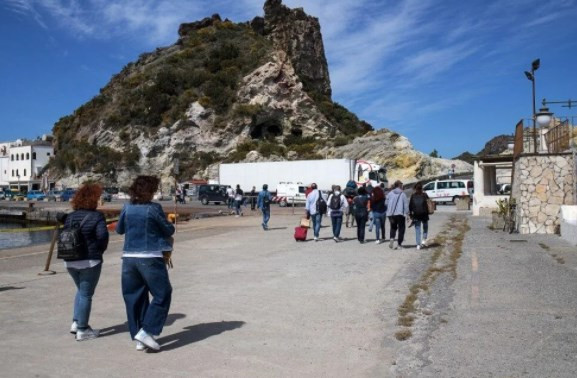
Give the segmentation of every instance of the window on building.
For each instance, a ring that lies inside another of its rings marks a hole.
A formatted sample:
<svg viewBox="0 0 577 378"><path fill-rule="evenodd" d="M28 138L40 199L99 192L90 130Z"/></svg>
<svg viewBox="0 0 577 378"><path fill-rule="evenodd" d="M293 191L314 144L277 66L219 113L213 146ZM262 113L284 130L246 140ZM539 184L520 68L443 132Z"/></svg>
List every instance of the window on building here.
<svg viewBox="0 0 577 378"><path fill-rule="evenodd" d="M24 176L27 176L27 171L28 170L24 169Z"/></svg>
<svg viewBox="0 0 577 378"><path fill-rule="evenodd" d="M24 153L21 153L21 160L24 160Z"/></svg>
<svg viewBox="0 0 577 378"><path fill-rule="evenodd" d="M11 161L14 161L14 154L11 154Z"/></svg>
<svg viewBox="0 0 577 378"><path fill-rule="evenodd" d="M19 171L17 168L16 172L16 176L19 176Z"/></svg>
<svg viewBox="0 0 577 378"><path fill-rule="evenodd" d="M11 171L12 177L14 177L14 170Z"/></svg>
<svg viewBox="0 0 577 378"><path fill-rule="evenodd" d="M26 153L26 160L30 160L30 154L28 153Z"/></svg>
<svg viewBox="0 0 577 378"><path fill-rule="evenodd" d="M16 159L18 162L19 158L19 154L16 154Z"/></svg>
<svg viewBox="0 0 577 378"><path fill-rule="evenodd" d="M36 152L32 152L32 159L35 160L36 160Z"/></svg>

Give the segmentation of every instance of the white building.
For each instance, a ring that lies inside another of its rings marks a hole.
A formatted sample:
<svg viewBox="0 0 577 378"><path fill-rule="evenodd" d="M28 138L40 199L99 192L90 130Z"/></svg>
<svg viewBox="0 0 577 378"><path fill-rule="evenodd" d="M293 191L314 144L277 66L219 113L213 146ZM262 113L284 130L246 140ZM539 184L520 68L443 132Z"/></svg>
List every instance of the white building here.
<svg viewBox="0 0 577 378"><path fill-rule="evenodd" d="M9 155L10 143L0 143L0 188L6 188L9 186L10 174L10 170L9 165L10 159Z"/></svg>
<svg viewBox="0 0 577 378"><path fill-rule="evenodd" d="M43 169L48 163L51 157L54 156L54 150L49 137L43 137L43 139L31 141L25 140L18 140L10 144L8 152L7 164L6 173L8 177L8 184L12 190L26 191L42 189L42 178L41 173Z"/></svg>

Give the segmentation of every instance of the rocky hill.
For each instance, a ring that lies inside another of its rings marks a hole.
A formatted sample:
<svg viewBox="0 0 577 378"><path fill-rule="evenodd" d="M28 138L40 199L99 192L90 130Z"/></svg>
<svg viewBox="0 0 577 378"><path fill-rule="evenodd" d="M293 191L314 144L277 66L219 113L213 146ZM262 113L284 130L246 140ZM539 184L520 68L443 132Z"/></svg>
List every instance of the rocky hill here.
<svg viewBox="0 0 577 378"><path fill-rule="evenodd" d="M509 135L500 135L493 138L487 142L482 150L475 154L473 154L467 151L454 158L460 160L473 164L474 160L478 157L493 155L498 155L508 150L508 145L513 143L513 136Z"/></svg>
<svg viewBox="0 0 577 378"><path fill-rule="evenodd" d="M251 22L235 23L215 15L197 22L182 24L179 29L179 39L175 44L141 55L137 61L129 64L118 74L90 101L56 123L54 127L56 156L50 163L51 172L59 176L64 185L72 185L87 175L125 185L138 172L160 174L167 183L175 161L179 161L181 179L211 177L212 167L221 162L343 157L373 159L387 165L392 172L398 171L402 177L418 177L444 170L449 161L429 158L415 151L406 139L388 130L375 132L371 126L331 99L331 86L319 22L301 9L289 9L279 0L267 0L264 5L264 17L256 17Z"/></svg>

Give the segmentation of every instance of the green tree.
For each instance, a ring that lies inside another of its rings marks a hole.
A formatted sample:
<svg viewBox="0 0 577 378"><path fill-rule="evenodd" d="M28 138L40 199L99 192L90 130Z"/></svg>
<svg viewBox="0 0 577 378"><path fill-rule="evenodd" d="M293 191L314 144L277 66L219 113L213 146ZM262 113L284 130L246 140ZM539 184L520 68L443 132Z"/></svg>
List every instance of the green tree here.
<svg viewBox="0 0 577 378"><path fill-rule="evenodd" d="M436 149L432 149L434 150L428 155L431 157L438 158L440 157L437 150Z"/></svg>

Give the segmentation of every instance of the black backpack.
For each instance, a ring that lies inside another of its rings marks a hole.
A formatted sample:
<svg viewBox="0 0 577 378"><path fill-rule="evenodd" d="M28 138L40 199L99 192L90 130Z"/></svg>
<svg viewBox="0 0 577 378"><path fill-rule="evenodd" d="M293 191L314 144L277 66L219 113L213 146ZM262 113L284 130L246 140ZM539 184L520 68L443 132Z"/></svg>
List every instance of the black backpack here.
<svg viewBox="0 0 577 378"><path fill-rule="evenodd" d="M80 224L76 223L74 224L71 222L70 228L65 228L60 231L58 236L57 251L57 258L67 260L79 260L85 258L88 252L86 243L81 232L81 228L90 215L86 215L82 220Z"/></svg>
<svg viewBox="0 0 577 378"><path fill-rule="evenodd" d="M341 200L340 195L333 194L331 198L329 206L331 210L336 210L336 211L340 210L341 206Z"/></svg>
<svg viewBox="0 0 577 378"><path fill-rule="evenodd" d="M327 204L323 197L321 192L319 190L318 193L318 198L316 202L316 210L318 214L326 214L327 210Z"/></svg>
<svg viewBox="0 0 577 378"><path fill-rule="evenodd" d="M354 198L353 203L355 216L366 217L368 214L367 206L368 200L368 196L364 195L361 195Z"/></svg>
<svg viewBox="0 0 577 378"><path fill-rule="evenodd" d="M428 208L426 199L425 195L417 194L413 194L411 198L411 199L413 203L413 213L417 216L422 216L428 214Z"/></svg>
<svg viewBox="0 0 577 378"><path fill-rule="evenodd" d="M262 204L263 208L269 208L271 203L270 194L267 192L266 192L263 198Z"/></svg>

